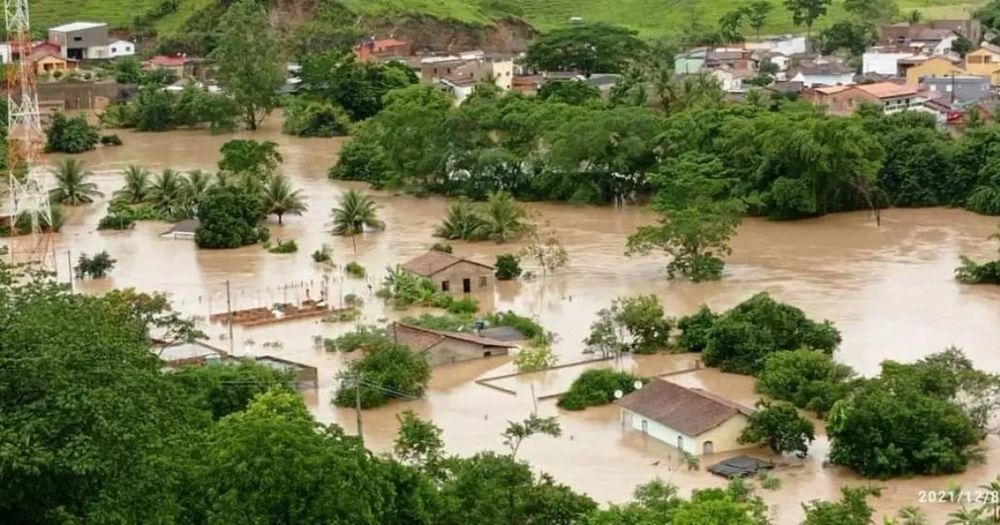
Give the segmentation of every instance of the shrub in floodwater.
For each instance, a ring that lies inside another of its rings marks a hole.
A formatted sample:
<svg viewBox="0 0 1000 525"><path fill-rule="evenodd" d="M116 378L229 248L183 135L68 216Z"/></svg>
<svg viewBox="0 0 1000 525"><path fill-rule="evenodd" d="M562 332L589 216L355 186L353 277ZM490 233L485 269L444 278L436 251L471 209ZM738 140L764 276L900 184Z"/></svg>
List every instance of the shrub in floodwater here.
<svg viewBox="0 0 1000 525"><path fill-rule="evenodd" d="M105 277L110 270L114 267L116 260L111 258L107 251L102 251L91 257L84 253L81 254L78 260L78 264L73 268L77 279L83 279L88 277L96 279Z"/></svg>
<svg viewBox="0 0 1000 525"><path fill-rule="evenodd" d="M495 264L495 275L498 280L510 280L518 278L522 272L520 265L520 257L510 253L497 256Z"/></svg>
<svg viewBox="0 0 1000 525"><path fill-rule="evenodd" d="M350 261L344 268L346 274L352 277L359 278L364 278L367 273L365 268L361 265L355 261Z"/></svg>
<svg viewBox="0 0 1000 525"><path fill-rule="evenodd" d="M561 396L557 404L558 406L567 410L582 410L588 407L604 405L613 402L615 390L621 390L625 395L635 390L635 381L645 381L636 375L605 368L601 369L587 370L574 380L569 390Z"/></svg>
<svg viewBox="0 0 1000 525"><path fill-rule="evenodd" d="M450 244L438 242L433 244L430 248L432 251L436 251L446 253L453 253L453 248Z"/></svg>
<svg viewBox="0 0 1000 525"><path fill-rule="evenodd" d="M269 253L276 254L284 254L293 253L297 252L297 243L293 240L286 241L279 241L277 245L268 249Z"/></svg>
<svg viewBox="0 0 1000 525"><path fill-rule="evenodd" d="M318 263L328 262L332 260L332 252L331 248L327 244L323 244L319 250L314 251L311 256L314 261Z"/></svg>

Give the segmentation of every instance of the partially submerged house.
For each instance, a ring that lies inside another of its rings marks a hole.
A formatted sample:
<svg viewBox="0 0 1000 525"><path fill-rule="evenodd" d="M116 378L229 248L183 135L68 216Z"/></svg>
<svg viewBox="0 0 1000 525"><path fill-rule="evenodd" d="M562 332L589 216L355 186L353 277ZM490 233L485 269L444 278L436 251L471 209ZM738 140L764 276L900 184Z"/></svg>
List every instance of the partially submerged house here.
<svg viewBox="0 0 1000 525"><path fill-rule="evenodd" d="M434 250L430 250L426 253L410 260L402 265L403 269L416 275L430 279L440 291L450 293L492 292L495 284L494 270L492 266L474 261L457 255Z"/></svg>
<svg viewBox="0 0 1000 525"><path fill-rule="evenodd" d="M622 424L692 455L712 454L747 447L738 443L738 438L754 410L725 399L700 389L689 388L658 378L653 378L649 383L615 402L621 408Z"/></svg>
<svg viewBox="0 0 1000 525"><path fill-rule="evenodd" d="M185 219L175 224L168 230L161 235L161 237L174 239L193 240L200 225L199 221L196 219Z"/></svg>
<svg viewBox="0 0 1000 525"><path fill-rule="evenodd" d="M398 343L409 347L412 351L425 355L429 363L433 366L448 364L481 358L508 354L510 350L517 347L515 344L470 333L434 330L398 322L394 322L389 329L389 337Z"/></svg>

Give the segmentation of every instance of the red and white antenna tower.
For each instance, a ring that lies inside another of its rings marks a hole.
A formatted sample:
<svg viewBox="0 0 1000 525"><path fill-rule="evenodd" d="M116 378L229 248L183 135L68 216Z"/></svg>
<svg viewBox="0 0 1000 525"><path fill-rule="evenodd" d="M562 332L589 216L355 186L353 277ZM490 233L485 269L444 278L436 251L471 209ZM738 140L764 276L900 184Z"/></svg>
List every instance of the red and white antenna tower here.
<svg viewBox="0 0 1000 525"><path fill-rule="evenodd" d="M26 216L30 219L31 231L27 238L14 235L9 249L12 263L35 263L46 269L55 269L54 246L49 232L52 220L49 196L43 174L37 169L45 138L38 106L35 67L29 57L32 51L28 0L4 0L7 39L11 61L7 69L8 136L7 141L8 186L7 211L1 215L6 217L13 232L19 217Z"/></svg>

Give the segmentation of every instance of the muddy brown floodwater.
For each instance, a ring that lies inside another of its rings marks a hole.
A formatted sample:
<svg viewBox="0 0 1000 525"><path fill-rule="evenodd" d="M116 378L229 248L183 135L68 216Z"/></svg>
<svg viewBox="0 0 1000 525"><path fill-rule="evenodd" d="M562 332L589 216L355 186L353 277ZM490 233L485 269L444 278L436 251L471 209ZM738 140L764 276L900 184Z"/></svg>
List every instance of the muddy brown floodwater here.
<svg viewBox="0 0 1000 525"><path fill-rule="evenodd" d="M571 256L569 267L543 280L500 284L494 297L483 298L487 304L536 316L544 326L560 334L555 350L563 363L583 359L581 342L596 311L618 296L655 292L671 315L688 314L704 303L723 310L762 290L804 309L810 317L834 321L843 334L843 345L835 357L865 374L873 374L884 359L910 361L952 345L961 346L980 368L1000 372L1000 287L959 285L952 277L960 253L983 258L996 254L984 238L997 229L998 219L950 209L886 210L879 228L866 213L849 213L787 223L748 219L738 232L723 280L712 283L669 282L663 274L663 257L628 258L623 255L624 238L638 226L653 221L653 215L643 209L532 204L538 222L558 235ZM57 240L60 279L67 278L66 254L107 250L119 261L110 279L75 284L91 294L126 286L169 292L179 310L203 316L225 310L225 280L231 283L234 308L243 308L319 295L324 276L309 254L326 242L339 266L353 258L350 241L325 234L330 209L343 190L361 185L329 181L325 176L339 149L339 140L293 138L279 134L273 121L268 128L246 137L276 141L285 160L282 169L308 197L308 213L271 226L273 239L296 239L301 251L292 255L271 255L258 246L226 251L198 251L190 241L160 239L166 224L142 223L130 232L97 232L96 224L105 211L105 201L69 210L67 223ZM537 406L542 414L559 415L564 432L561 439L535 438L522 447L521 458L600 501L624 501L635 486L659 475L683 489L723 485L721 480L703 471L676 470L677 454L669 447L622 430L615 407L604 407L577 413L561 412L550 399ZM448 450L459 455L502 446L499 436L507 420L524 418L532 409L531 388L539 395L562 391L582 367L506 380L501 384L518 392L515 397L474 383L475 379L512 372L510 358L492 358L435 369L427 398L364 412L363 425L367 446L380 452L392 445L398 412L409 408L442 426ZM372 323L418 312L387 310L369 291L388 266L421 253L432 243L431 230L445 213L446 199L375 195L388 230L359 238L357 258L374 277L357 281L334 271L327 286L334 301L352 292L366 299L362 322ZM343 424L348 431L355 431L354 412L330 407L329 399L344 361L314 345L315 336L331 337L349 330L351 326L301 321L236 331L232 346L237 354L274 354L315 365L321 373L320 387L305 397L319 420ZM202 132L135 133L121 132L125 145L80 155L107 196L121 185L120 169L133 162L154 169L214 169L220 146L233 136L212 136ZM779 471L782 489L763 492L778 523L795 523L802 518L801 502L817 498L836 499L840 485L863 482L849 472L821 465L830 444L821 436L808 458ZM751 378L703 370L672 378L751 405L756 399ZM894 480L876 505L881 513L918 503L918 491L944 488L947 476ZM692 356L664 355L628 360L620 366L649 375L687 367ZM988 462L957 477L968 489L1000 473L1000 442L993 436L985 442ZM453 243L457 252L491 263L496 254L517 250L517 245ZM955 505L923 504L934 523L941 523ZM229 348L221 324L206 327L216 345ZM705 466L722 457L704 457Z"/></svg>

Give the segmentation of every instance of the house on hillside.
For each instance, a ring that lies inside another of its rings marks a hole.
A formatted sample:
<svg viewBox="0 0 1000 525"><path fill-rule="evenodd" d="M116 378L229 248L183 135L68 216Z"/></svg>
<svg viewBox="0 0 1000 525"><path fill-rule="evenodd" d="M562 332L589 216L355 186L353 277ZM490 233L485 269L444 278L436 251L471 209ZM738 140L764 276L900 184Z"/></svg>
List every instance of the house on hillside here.
<svg viewBox="0 0 1000 525"><path fill-rule="evenodd" d="M48 32L48 40L60 46L60 53L62 58L78 60L91 59L104 59L109 58L108 54L109 32L107 23L83 22L75 22L50 28Z"/></svg>
<svg viewBox="0 0 1000 525"><path fill-rule="evenodd" d="M932 77L955 75L962 75L966 73L961 62L958 58L947 56L935 56L931 57L921 57L898 60L900 73L905 76L907 85L914 86L919 85L922 79Z"/></svg>
<svg viewBox="0 0 1000 525"><path fill-rule="evenodd" d="M136 54L135 45L133 42L120 39L112 39L107 45L107 56L110 58L115 58L125 56L132 56Z"/></svg>
<svg viewBox="0 0 1000 525"><path fill-rule="evenodd" d="M26 61L32 64L37 75L51 75L57 72L65 73L70 70L76 69L78 64L77 60L63 58L57 53L50 49L44 48L33 52L26 57Z"/></svg>
<svg viewBox="0 0 1000 525"><path fill-rule="evenodd" d="M354 48L354 52L359 61L384 60L407 57L413 54L411 44L406 41L394 38L382 39L376 39L373 37L364 39Z"/></svg>
<svg viewBox="0 0 1000 525"><path fill-rule="evenodd" d="M803 92L804 99L817 104L825 106L830 114L837 115L850 115L863 105L868 104L881 106L886 113L891 113L909 109L919 108L927 98L921 95L916 87L888 82L840 86L831 86L817 87Z"/></svg>
<svg viewBox="0 0 1000 525"><path fill-rule="evenodd" d="M692 455L713 454L747 447L738 443L738 437L755 410L730 401L700 389L689 388L658 378L653 378L648 384L614 402L621 408L621 418L623 425Z"/></svg>
<svg viewBox="0 0 1000 525"><path fill-rule="evenodd" d="M990 77L993 86L1000 86L1000 47L989 43L985 43L977 49L966 54L964 68L967 73L973 75Z"/></svg>
<svg viewBox="0 0 1000 525"><path fill-rule="evenodd" d="M481 263L456 255L435 250L431 250L426 253L410 260L403 264L402 268L413 274L430 279L437 286L440 291L454 294L480 292L492 293L495 285L494 268L489 265Z"/></svg>
<svg viewBox="0 0 1000 525"><path fill-rule="evenodd" d="M173 55L158 55L151 58L143 63L145 70L156 70L163 69L171 71L179 78L185 78L188 72L187 67L187 57L183 54L177 54Z"/></svg>
<svg viewBox="0 0 1000 525"><path fill-rule="evenodd" d="M803 59L795 67L790 67L786 76L788 80L802 82L806 88L823 85L828 86L846 85L852 83L854 78L854 69L848 66L839 60L821 57L816 59Z"/></svg>
<svg viewBox="0 0 1000 525"><path fill-rule="evenodd" d="M407 346L414 352L425 355L430 365L435 366L494 356L507 355L516 345L512 343L468 333L434 330L398 322L394 322L389 329L389 337L398 343Z"/></svg>
<svg viewBox="0 0 1000 525"><path fill-rule="evenodd" d="M456 96L456 103L460 104L465 97L477 83L490 80L504 91L509 91L513 88L514 66L513 55L474 51L457 55L425 57L421 59L419 76L423 82L438 85Z"/></svg>
<svg viewBox="0 0 1000 525"><path fill-rule="evenodd" d="M875 74L889 76L903 76L906 74L900 72L899 65L899 61L903 59L912 59L921 57L919 48L908 46L877 46L867 49L862 56L862 74L865 75Z"/></svg>
<svg viewBox="0 0 1000 525"><path fill-rule="evenodd" d="M879 26L877 32L877 42L881 45L920 45L934 54L946 53L950 51L952 41L960 35L972 42L979 42L982 37L981 25L979 21L974 19L940 19L922 23L911 24L904 22Z"/></svg>

